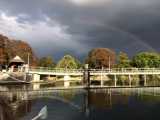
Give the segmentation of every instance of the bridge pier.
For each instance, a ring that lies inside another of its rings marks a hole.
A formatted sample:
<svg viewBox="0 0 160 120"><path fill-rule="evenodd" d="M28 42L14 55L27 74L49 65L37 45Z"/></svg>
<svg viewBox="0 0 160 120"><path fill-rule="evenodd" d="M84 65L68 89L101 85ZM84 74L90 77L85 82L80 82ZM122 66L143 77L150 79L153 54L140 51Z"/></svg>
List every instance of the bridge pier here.
<svg viewBox="0 0 160 120"><path fill-rule="evenodd" d="M33 78L32 81L35 82L39 82L40 80L40 75L38 74L33 74Z"/></svg>
<svg viewBox="0 0 160 120"><path fill-rule="evenodd" d="M147 86L147 75L145 73L144 78L144 86Z"/></svg>
<svg viewBox="0 0 160 120"><path fill-rule="evenodd" d="M101 87L103 87L104 83L102 79L101 82Z"/></svg>
<svg viewBox="0 0 160 120"><path fill-rule="evenodd" d="M104 84L103 79L103 73L101 71L101 86L102 88Z"/></svg>
<svg viewBox="0 0 160 120"><path fill-rule="evenodd" d="M84 81L85 82L83 82L85 86L89 88L90 86L90 72L88 68L88 64L86 64L85 67L83 75L84 79L83 77Z"/></svg>
<svg viewBox="0 0 160 120"><path fill-rule="evenodd" d="M71 78L69 75L65 75L64 78L64 87L68 88L69 86L70 88L70 82L68 81L72 79Z"/></svg>
<svg viewBox="0 0 160 120"><path fill-rule="evenodd" d="M131 88L132 84L132 79L130 73L129 75L129 85Z"/></svg>
<svg viewBox="0 0 160 120"><path fill-rule="evenodd" d="M114 86L117 87L117 77L115 73L114 78Z"/></svg>

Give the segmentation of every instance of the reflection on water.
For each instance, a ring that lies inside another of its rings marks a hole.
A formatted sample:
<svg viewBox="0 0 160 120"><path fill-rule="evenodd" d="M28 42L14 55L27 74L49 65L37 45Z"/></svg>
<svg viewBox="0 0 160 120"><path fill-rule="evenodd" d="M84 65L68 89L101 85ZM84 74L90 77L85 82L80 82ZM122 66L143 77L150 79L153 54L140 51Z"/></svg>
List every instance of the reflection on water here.
<svg viewBox="0 0 160 120"><path fill-rule="evenodd" d="M13 117L16 120L31 120L40 110L43 106L48 105L48 116L47 120L107 120L115 120L119 119L128 120L128 119L133 120L151 120L160 118L159 114L160 108L160 88L126 88L104 89L98 89L86 90L82 89L76 90L44 90L32 91L33 86L8 86L0 86L0 96L1 94L0 101L0 116L1 120L14 120Z"/></svg>

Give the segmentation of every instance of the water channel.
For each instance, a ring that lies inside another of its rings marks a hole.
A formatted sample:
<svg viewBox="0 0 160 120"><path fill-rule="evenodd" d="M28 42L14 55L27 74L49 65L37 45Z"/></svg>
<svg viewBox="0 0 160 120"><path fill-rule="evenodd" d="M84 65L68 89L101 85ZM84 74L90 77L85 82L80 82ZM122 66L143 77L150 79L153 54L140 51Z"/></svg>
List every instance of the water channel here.
<svg viewBox="0 0 160 120"><path fill-rule="evenodd" d="M47 106L48 112L48 116L46 120L119 120L156 120L160 119L160 87L131 88L117 88L95 89L81 89L59 90L53 90L51 85L49 88L47 85L42 85L40 90L33 91L33 85L4 85L0 87L0 116L6 120L10 120L10 118L13 120L30 120L37 115L40 110L45 106Z"/></svg>

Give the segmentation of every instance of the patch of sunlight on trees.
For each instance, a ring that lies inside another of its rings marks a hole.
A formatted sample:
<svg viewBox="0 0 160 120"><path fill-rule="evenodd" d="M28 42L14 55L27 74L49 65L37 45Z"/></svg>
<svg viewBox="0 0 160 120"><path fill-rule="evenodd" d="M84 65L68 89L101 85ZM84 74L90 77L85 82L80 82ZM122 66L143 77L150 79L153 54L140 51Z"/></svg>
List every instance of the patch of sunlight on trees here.
<svg viewBox="0 0 160 120"><path fill-rule="evenodd" d="M78 61L80 60L78 60L74 57L70 55L66 55L61 59L60 59L56 66L56 68L60 68L73 69L77 69L81 67L81 63Z"/></svg>

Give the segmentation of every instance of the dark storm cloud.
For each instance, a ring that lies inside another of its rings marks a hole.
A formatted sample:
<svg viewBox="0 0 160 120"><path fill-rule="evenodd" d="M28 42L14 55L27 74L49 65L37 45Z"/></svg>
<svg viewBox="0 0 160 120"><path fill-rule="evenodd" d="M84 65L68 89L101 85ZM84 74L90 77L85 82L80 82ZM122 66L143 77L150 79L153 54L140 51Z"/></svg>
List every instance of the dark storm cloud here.
<svg viewBox="0 0 160 120"><path fill-rule="evenodd" d="M26 23L32 26L36 29L36 25L41 26L42 30L37 32L33 32L33 33L27 31L27 35L21 34L20 37L18 33L15 35L17 38L22 38L27 39L37 51L39 55L44 55L51 54L58 57L66 51L72 52L75 55L84 56L91 48L98 47L108 47L116 50L117 51L126 51L132 55L139 51L154 50L160 51L159 45L159 41L160 37L159 33L160 29L160 4L159 0L108 0L108 3L103 1L103 4L97 4L97 0L90 0L86 3L78 2L71 2L72 0L7 0L0 0L0 11L5 12L9 16L16 16L19 18L15 20L19 23ZM61 31L54 37L54 32ZM47 26L44 31L42 27L46 25ZM29 33L33 36L26 37ZM43 24L36 24L39 22L43 22ZM25 27L23 30L25 31ZM60 37L62 33L62 37Z"/></svg>

